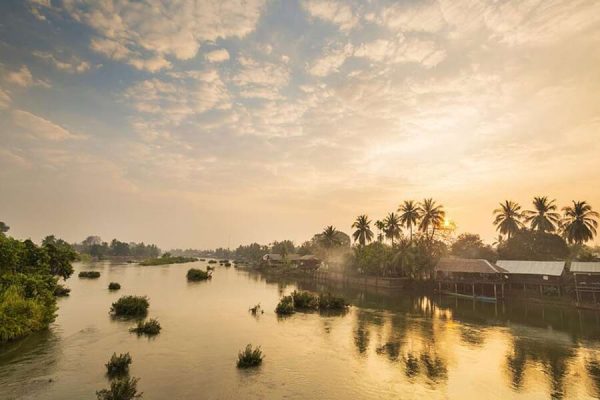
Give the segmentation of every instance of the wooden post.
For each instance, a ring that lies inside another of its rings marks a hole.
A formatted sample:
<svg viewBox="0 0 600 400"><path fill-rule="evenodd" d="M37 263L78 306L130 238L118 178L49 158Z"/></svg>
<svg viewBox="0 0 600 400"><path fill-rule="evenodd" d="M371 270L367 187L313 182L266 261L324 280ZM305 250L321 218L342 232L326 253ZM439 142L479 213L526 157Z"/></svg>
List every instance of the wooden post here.
<svg viewBox="0 0 600 400"><path fill-rule="evenodd" d="M501 287L502 293L502 297L504 300L505 296L505 285L503 282Z"/></svg>
<svg viewBox="0 0 600 400"><path fill-rule="evenodd" d="M457 283L455 283L454 286L455 290L455 294L458 294L457 289Z"/></svg>
<svg viewBox="0 0 600 400"><path fill-rule="evenodd" d="M442 291L441 282L438 282L438 292L441 293L442 293Z"/></svg>
<svg viewBox="0 0 600 400"><path fill-rule="evenodd" d="M475 283L473 283L472 286L472 295L474 299L475 297Z"/></svg>
<svg viewBox="0 0 600 400"><path fill-rule="evenodd" d="M543 287L540 283L540 297L543 297Z"/></svg>
<svg viewBox="0 0 600 400"><path fill-rule="evenodd" d="M594 291L592 291L593 298L594 302L594 305L596 305L596 295Z"/></svg>
<svg viewBox="0 0 600 400"><path fill-rule="evenodd" d="M498 297L497 296L497 288L495 282L494 285L494 296L497 300ZM497 310L496 311L497 313Z"/></svg>
<svg viewBox="0 0 600 400"><path fill-rule="evenodd" d="M580 302L580 296L578 288L577 279L577 275L575 272L574 277L575 284L576 296L577 304L581 303Z"/></svg>

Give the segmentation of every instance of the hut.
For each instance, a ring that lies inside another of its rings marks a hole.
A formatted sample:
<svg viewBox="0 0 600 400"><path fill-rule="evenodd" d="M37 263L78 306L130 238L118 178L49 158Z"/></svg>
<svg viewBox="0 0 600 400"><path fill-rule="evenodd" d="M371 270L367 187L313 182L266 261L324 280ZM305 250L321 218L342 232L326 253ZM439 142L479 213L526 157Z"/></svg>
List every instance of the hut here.
<svg viewBox="0 0 600 400"><path fill-rule="evenodd" d="M316 270L320 267L321 263L320 259L314 255L308 254L310 255L305 255L299 258L298 263L298 268L305 270L312 270L312 271Z"/></svg>
<svg viewBox="0 0 600 400"><path fill-rule="evenodd" d="M536 261L514 260L499 260L496 264L508 271L508 287L510 291L522 289L525 292L533 290L539 291L540 296L547 294L554 294L561 295L562 278L564 271L565 261Z"/></svg>
<svg viewBox="0 0 600 400"><path fill-rule="evenodd" d="M282 265L284 260L281 254L273 253L269 253L271 254L265 254L262 258L263 262L270 266L275 266Z"/></svg>
<svg viewBox="0 0 600 400"><path fill-rule="evenodd" d="M483 259L442 258L435 267L435 281L438 292L453 295L460 297L465 297L488 301L495 301L499 298L503 298L505 293L505 280L507 279L506 270Z"/></svg>
<svg viewBox="0 0 600 400"><path fill-rule="evenodd" d="M573 276L577 302L577 306L583 303L588 303L597 304L598 296L600 292L600 262L572 262L570 266L570 271Z"/></svg>

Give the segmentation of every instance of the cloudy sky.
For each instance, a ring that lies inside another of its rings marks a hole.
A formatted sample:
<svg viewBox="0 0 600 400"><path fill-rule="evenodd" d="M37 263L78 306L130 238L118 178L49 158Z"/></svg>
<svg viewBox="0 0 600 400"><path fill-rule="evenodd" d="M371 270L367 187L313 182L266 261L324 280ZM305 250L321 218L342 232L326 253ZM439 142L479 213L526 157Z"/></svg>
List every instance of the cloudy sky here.
<svg viewBox="0 0 600 400"><path fill-rule="evenodd" d="M39 238L51 232L74 242L90 234L156 243L163 247L210 247L287 238L300 242L330 223L348 232L355 216L365 212L374 220L397 208L401 200L433 197L443 204L460 231L478 232L488 241L495 235L491 212L501 200L512 199L528 208L532 196L542 194L554 197L561 206L574 199L586 200L600 210L600 1L540 0L337 1L333 0L153 1L8 0L0 2L0 219L11 225L13 236Z"/></svg>

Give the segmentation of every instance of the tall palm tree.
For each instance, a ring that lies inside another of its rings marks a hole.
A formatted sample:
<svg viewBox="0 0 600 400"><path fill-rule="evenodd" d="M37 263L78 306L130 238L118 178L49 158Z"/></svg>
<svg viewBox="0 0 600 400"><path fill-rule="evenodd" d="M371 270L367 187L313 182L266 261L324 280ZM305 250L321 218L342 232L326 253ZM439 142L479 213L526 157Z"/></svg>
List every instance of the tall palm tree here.
<svg viewBox="0 0 600 400"><path fill-rule="evenodd" d="M353 235L354 240L359 242L360 245L363 246L368 242L372 241L374 235L370 228L371 221L369 220L367 215L359 215L355 221L352 225L352 228L357 228Z"/></svg>
<svg viewBox="0 0 600 400"><path fill-rule="evenodd" d="M433 239L436 229L441 228L444 222L445 218L445 212L442 205L437 205L433 199L429 198L430 199L424 199L420 206L420 212L421 220L419 226L419 230L425 233L429 240ZM428 235L429 230L431 227L431 236Z"/></svg>
<svg viewBox="0 0 600 400"><path fill-rule="evenodd" d="M324 229L321 235L320 241L324 248L330 248L341 245L341 242L338 237L338 233L337 229L333 226L328 226L324 228Z"/></svg>
<svg viewBox="0 0 600 400"><path fill-rule="evenodd" d="M500 203L500 208L494 210L493 212L496 216L493 223L497 226L497 230L502 234L506 234L508 239L523 227L521 220L523 216L521 211L521 207L518 203L507 200L503 203Z"/></svg>
<svg viewBox="0 0 600 400"><path fill-rule="evenodd" d="M400 212L400 220L402 225L409 229L410 235L410 241L412 241L413 233L413 226L416 226L419 220L420 216L420 210L417 204L413 200L405 201L398 209L398 212Z"/></svg>
<svg viewBox="0 0 600 400"><path fill-rule="evenodd" d="M392 212L388 214L384 221L385 226L384 231L387 238L391 239L392 246L394 246L394 239L399 238L401 231L401 226L400 219L398 215Z"/></svg>
<svg viewBox="0 0 600 400"><path fill-rule="evenodd" d="M560 220L560 215L556 212L557 206L554 204L556 200L550 200L545 196L543 197L534 197L533 203L535 210L530 210L524 211L523 215L527 223L529 223L532 230L536 230L540 232L554 232Z"/></svg>
<svg viewBox="0 0 600 400"><path fill-rule="evenodd" d="M385 228L385 224L384 221L380 220L375 221L375 225L378 230L377 239L379 242L383 242L384 236L383 232Z"/></svg>
<svg viewBox="0 0 600 400"><path fill-rule="evenodd" d="M567 240L571 243L581 244L593 239L597 233L598 222L597 220L600 216L598 212L592 210L592 207L585 201L573 201L573 206L568 206L563 208L564 216L562 223L563 234Z"/></svg>

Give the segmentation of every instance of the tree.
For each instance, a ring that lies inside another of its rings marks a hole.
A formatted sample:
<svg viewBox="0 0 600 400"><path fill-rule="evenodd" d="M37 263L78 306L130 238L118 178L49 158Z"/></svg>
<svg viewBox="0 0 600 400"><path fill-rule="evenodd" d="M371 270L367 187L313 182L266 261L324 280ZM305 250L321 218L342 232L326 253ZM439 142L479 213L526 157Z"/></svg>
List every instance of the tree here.
<svg viewBox="0 0 600 400"><path fill-rule="evenodd" d="M7 224L1 221L0 222L0 234L3 234L7 232L10 228Z"/></svg>
<svg viewBox="0 0 600 400"><path fill-rule="evenodd" d="M372 241L374 235L370 228L371 221L369 220L367 215L359 215L351 227L356 229L353 234L354 240L359 242L360 246L365 246L365 244Z"/></svg>
<svg viewBox="0 0 600 400"><path fill-rule="evenodd" d="M492 247L488 245L485 245L478 234L462 233L464 234L459 235L456 241L451 246L451 254L459 257L471 259L485 259L492 262L496 261L497 257L496 253Z"/></svg>
<svg viewBox="0 0 600 400"><path fill-rule="evenodd" d="M534 231L523 229L514 234L508 239L498 245L498 255L500 259L525 260L538 260L542 261L565 260L569 255L570 251L566 242L563 238L556 234L546 232Z"/></svg>
<svg viewBox="0 0 600 400"><path fill-rule="evenodd" d="M42 243L42 247L46 252L49 258L48 262L50 267L50 271L52 275L60 276L64 279L68 279L74 271L71 263L77 259L77 254L73 248L68 243L61 239L57 239L52 235L45 238Z"/></svg>
<svg viewBox="0 0 600 400"><path fill-rule="evenodd" d="M329 249L342 244L338 236L338 232L334 226L326 226L320 236L320 243L324 248Z"/></svg>
<svg viewBox="0 0 600 400"><path fill-rule="evenodd" d="M391 239L392 248L394 245L394 240L400 237L401 231L401 226L400 219L398 215L392 212L388 214L384 221L384 230L386 238Z"/></svg>
<svg viewBox="0 0 600 400"><path fill-rule="evenodd" d="M290 240L284 240L280 242L276 241L271 244L271 252L277 254L281 254L284 259L287 255L295 252L295 248L294 243Z"/></svg>
<svg viewBox="0 0 600 400"><path fill-rule="evenodd" d="M597 219L600 217L600 214L592 210L592 207L585 201L573 201L573 206L563 207L564 217L561 223L562 226L563 236L571 243L581 244L591 240L596 236L598 223Z"/></svg>
<svg viewBox="0 0 600 400"><path fill-rule="evenodd" d="M503 203L500 203L500 208L494 210L493 212L496 216L493 223L497 226L497 230L502 234L507 236L508 239L523 227L521 220L522 218L521 207L518 203L507 200Z"/></svg>
<svg viewBox="0 0 600 400"><path fill-rule="evenodd" d="M378 230L377 239L379 242L383 242L384 238L384 233L385 225L384 221L380 220L375 221L375 225Z"/></svg>
<svg viewBox="0 0 600 400"><path fill-rule="evenodd" d="M531 229L543 232L552 232L556 231L556 227L560 220L560 214L554 211L558 208L555 204L555 200L550 200L545 196L543 197L534 197L533 204L535 210L528 210L523 213L526 222L530 224Z"/></svg>
<svg viewBox="0 0 600 400"><path fill-rule="evenodd" d="M427 240L432 240L435 234L435 230L441 228L444 222L445 218L445 212L442 205L437 205L433 199L429 198L430 199L424 199L420 206L420 210L421 220L419 226L419 230L425 233ZM428 234L430 227L431 229L431 235Z"/></svg>
<svg viewBox="0 0 600 400"><path fill-rule="evenodd" d="M402 225L409 229L410 235L411 242L413 238L413 226L417 226L420 216L420 210L417 204L413 200L404 201L404 203L398 208L398 212L400 212L400 221Z"/></svg>

